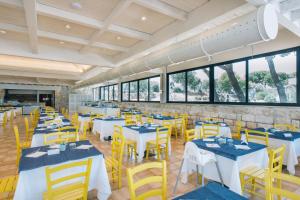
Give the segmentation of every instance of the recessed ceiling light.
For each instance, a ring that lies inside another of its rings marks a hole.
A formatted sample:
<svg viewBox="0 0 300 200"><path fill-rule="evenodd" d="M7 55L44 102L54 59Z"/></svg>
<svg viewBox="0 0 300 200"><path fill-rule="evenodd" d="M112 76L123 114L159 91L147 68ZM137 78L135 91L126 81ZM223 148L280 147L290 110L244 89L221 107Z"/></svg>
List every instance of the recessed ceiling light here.
<svg viewBox="0 0 300 200"><path fill-rule="evenodd" d="M2 34L6 34L7 32L4 30L0 30L1 35Z"/></svg>
<svg viewBox="0 0 300 200"><path fill-rule="evenodd" d="M82 8L82 4L81 6L80 2L76 1L78 2L73 2L71 3L71 7L74 9L81 9Z"/></svg>
<svg viewBox="0 0 300 200"><path fill-rule="evenodd" d="M62 41L58 42L61 44L64 44L64 42Z"/></svg>
<svg viewBox="0 0 300 200"><path fill-rule="evenodd" d="M142 21L146 21L147 19L147 17L146 16L142 16L141 19Z"/></svg>
<svg viewBox="0 0 300 200"><path fill-rule="evenodd" d="M117 40L121 40L121 37L119 36L116 37Z"/></svg>
<svg viewBox="0 0 300 200"><path fill-rule="evenodd" d="M65 27L67 29L71 29L71 26L68 24L66 24Z"/></svg>

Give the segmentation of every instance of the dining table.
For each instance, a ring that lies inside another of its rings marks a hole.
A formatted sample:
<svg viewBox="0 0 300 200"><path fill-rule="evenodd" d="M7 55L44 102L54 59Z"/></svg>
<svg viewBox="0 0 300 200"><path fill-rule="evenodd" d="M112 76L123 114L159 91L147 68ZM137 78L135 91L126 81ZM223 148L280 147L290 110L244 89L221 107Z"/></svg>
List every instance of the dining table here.
<svg viewBox="0 0 300 200"><path fill-rule="evenodd" d="M44 146L25 149L22 152L22 156L20 160L19 171L19 176L14 196L14 200L39 200L43 199L43 195L47 190L47 186L45 168L51 167L76 161L85 160L91 158L92 162L91 173L90 172L88 191L95 189L97 190L97 199L104 200L108 199L111 193L111 189L108 176L105 165L105 159L103 154L91 144L87 139L83 141L79 141L72 143L67 143L65 150L61 150L59 145ZM82 172L83 168L69 168L55 174L58 178L73 174L75 169L76 174ZM55 154L53 154L53 150L57 150ZM52 153L48 152L52 151Z"/></svg>
<svg viewBox="0 0 300 200"><path fill-rule="evenodd" d="M229 126L224 122L214 121L196 121L195 124L195 132L196 138L201 138L201 129L203 124L208 124L212 126L219 126L219 135L222 136L229 138L231 138L231 130Z"/></svg>
<svg viewBox="0 0 300 200"><path fill-rule="evenodd" d="M105 117L103 118L95 118L93 121L93 126L92 130L93 134L99 134L100 140L103 141L108 138L112 136L114 131L114 125L123 126L125 125L125 119L121 117Z"/></svg>

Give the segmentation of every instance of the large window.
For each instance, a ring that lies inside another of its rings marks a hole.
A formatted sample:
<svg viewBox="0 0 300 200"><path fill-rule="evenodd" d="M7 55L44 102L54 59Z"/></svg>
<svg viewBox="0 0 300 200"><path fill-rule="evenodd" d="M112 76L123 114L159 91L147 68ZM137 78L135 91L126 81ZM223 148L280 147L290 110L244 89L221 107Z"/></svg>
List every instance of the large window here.
<svg viewBox="0 0 300 200"><path fill-rule="evenodd" d="M104 101L105 97L104 96L104 87L100 87L100 100Z"/></svg>
<svg viewBox="0 0 300 200"><path fill-rule="evenodd" d="M167 84L168 90L168 102L198 102L219 103L242 104L292 105L300 105L300 100L298 91L300 90L297 77L300 78L300 74L296 71L300 68L300 54L300 47L289 49L240 59L228 62L210 65L196 69L192 69L168 74L168 80Z"/></svg>
<svg viewBox="0 0 300 200"><path fill-rule="evenodd" d="M154 78L150 78L149 81L150 88L149 90L150 92L149 99L150 97L149 101L160 101L160 77L152 77Z"/></svg>
<svg viewBox="0 0 300 200"><path fill-rule="evenodd" d="M92 89L93 93L93 99L94 101L98 101L99 99L99 88L94 88Z"/></svg>
<svg viewBox="0 0 300 200"><path fill-rule="evenodd" d="M214 101L217 102L245 102L246 100L246 61L242 61L240 62L230 63L228 64L218 65L214 67L214 76L215 84Z"/></svg>
<svg viewBox="0 0 300 200"><path fill-rule="evenodd" d="M113 101L114 99L114 93L113 89L114 91L114 86L112 85L110 86L109 87L109 101Z"/></svg>
<svg viewBox="0 0 300 200"><path fill-rule="evenodd" d="M270 103L296 103L296 51L291 52L268 56L249 60L249 89L248 93L249 97L249 102Z"/></svg>
<svg viewBox="0 0 300 200"><path fill-rule="evenodd" d="M209 68L203 68L205 69L201 69L190 71L187 72L187 101L192 102L209 102L210 92L209 72Z"/></svg>
<svg viewBox="0 0 300 200"><path fill-rule="evenodd" d="M105 86L104 89L104 97L105 95L104 100L106 101L110 100L108 99L109 95L108 86Z"/></svg>
<svg viewBox="0 0 300 200"><path fill-rule="evenodd" d="M149 89L149 79L145 79L143 80L139 80L139 101L148 101L148 99L149 93L148 95Z"/></svg>
<svg viewBox="0 0 300 200"><path fill-rule="evenodd" d="M122 101L133 101L148 102L150 101L155 102L159 102L160 100L160 76L154 76L156 77L151 77L143 79L127 82L122 83L122 92L123 96ZM125 94L126 98L123 98ZM131 98L127 98L128 95Z"/></svg>
<svg viewBox="0 0 300 200"><path fill-rule="evenodd" d="M178 73L170 74L169 77L169 84L168 82L169 90L169 101L185 101L186 94L185 90L186 76L186 72L180 72L182 73Z"/></svg>
<svg viewBox="0 0 300 200"><path fill-rule="evenodd" d="M105 101L117 101L118 99L118 95L116 94L114 94L118 92L118 85L116 84L112 85L104 86L101 86L99 92L100 90L100 100Z"/></svg>
<svg viewBox="0 0 300 200"><path fill-rule="evenodd" d="M122 83L122 101L129 101L129 83L128 82L126 83Z"/></svg>
<svg viewBox="0 0 300 200"><path fill-rule="evenodd" d="M114 101L118 101L119 97L118 90L119 92L118 87L118 86L116 83L114 86Z"/></svg>

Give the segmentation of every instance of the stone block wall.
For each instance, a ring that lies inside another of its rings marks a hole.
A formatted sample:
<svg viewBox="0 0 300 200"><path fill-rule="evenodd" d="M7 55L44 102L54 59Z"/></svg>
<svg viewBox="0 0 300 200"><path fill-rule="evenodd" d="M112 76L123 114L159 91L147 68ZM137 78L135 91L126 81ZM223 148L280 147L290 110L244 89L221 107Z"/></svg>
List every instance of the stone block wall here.
<svg viewBox="0 0 300 200"><path fill-rule="evenodd" d="M170 103L154 103L120 102L120 107L135 107L143 111L154 113L170 112L173 113L177 112L180 113L188 113L190 117L189 121L189 125L192 126L196 120L207 117L214 117L219 118L233 128L237 120L241 120L244 127L252 128L261 127L268 128L272 127L274 123L287 123L292 124L299 128L300 124L300 107L272 106L265 106L243 105L223 105L201 104L192 104Z"/></svg>

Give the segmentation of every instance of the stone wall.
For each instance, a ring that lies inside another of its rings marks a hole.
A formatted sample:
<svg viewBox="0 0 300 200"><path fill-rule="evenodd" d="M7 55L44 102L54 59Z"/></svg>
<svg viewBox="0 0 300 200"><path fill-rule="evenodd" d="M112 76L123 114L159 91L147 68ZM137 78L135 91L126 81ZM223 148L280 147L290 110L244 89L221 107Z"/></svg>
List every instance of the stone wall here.
<svg viewBox="0 0 300 200"><path fill-rule="evenodd" d="M170 103L141 103L131 102L127 103L123 103L119 103L121 107L135 107L144 111L155 113L169 112L188 113L190 116L189 125L192 126L196 120L206 117L216 117L227 123L229 126L234 127L236 121L240 119L243 123L243 126L251 128L261 127L268 128L272 127L274 123L285 123L294 124L298 129L300 125L300 107L267 106L241 105L223 105L201 104L192 104Z"/></svg>

